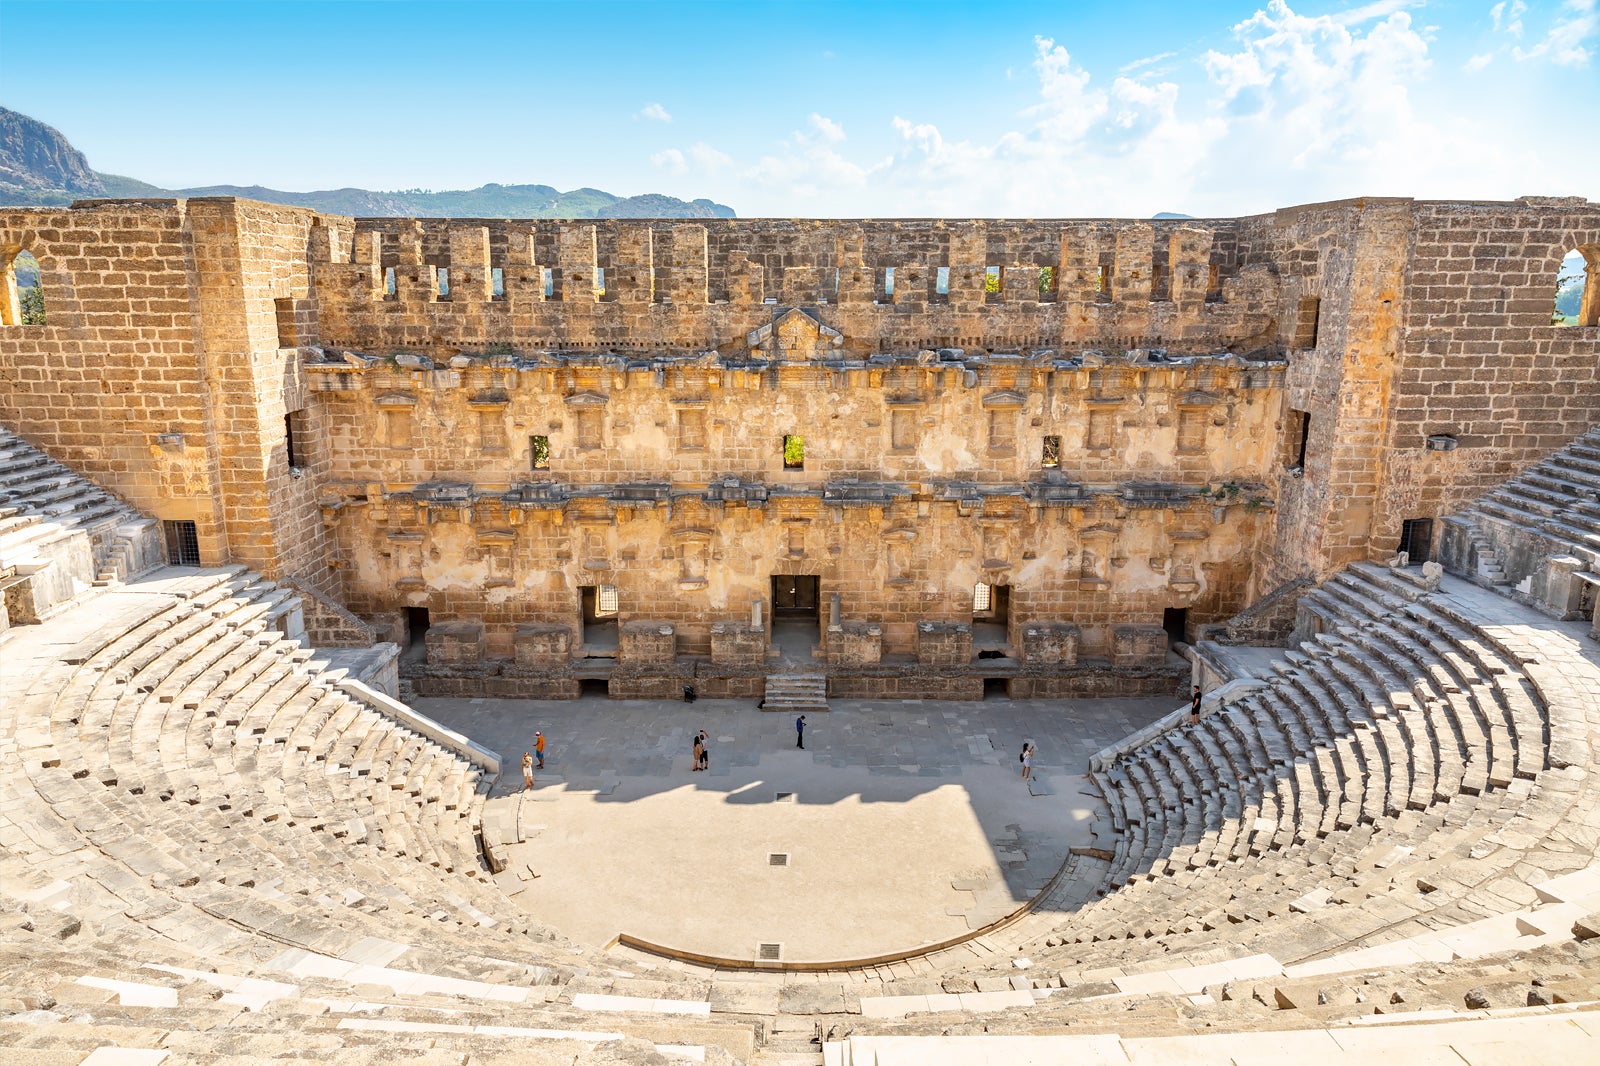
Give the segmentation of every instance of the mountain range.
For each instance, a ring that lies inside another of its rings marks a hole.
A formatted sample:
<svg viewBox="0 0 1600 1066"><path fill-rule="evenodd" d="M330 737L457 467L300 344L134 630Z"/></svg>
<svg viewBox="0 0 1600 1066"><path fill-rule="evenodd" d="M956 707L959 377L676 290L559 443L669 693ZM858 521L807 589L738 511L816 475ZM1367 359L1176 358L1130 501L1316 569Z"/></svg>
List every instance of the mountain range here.
<svg viewBox="0 0 1600 1066"><path fill-rule="evenodd" d="M562 192L550 186L487 184L474 189L438 191L418 190L378 191L355 188L293 192L258 186L226 185L169 189L124 176L94 171L83 154L56 129L27 115L0 107L0 204L15 206L63 205L78 199L102 198L234 196L358 217L671 218L733 218L734 209L707 199L687 201L655 192L625 198L599 189L583 188Z"/></svg>

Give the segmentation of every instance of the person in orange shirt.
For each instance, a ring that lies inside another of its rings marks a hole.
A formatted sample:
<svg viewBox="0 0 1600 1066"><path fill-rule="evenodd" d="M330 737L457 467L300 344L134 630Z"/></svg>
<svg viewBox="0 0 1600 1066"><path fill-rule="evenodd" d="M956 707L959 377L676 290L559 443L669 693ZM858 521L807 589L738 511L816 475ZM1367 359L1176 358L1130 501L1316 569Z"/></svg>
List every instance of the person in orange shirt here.
<svg viewBox="0 0 1600 1066"><path fill-rule="evenodd" d="M536 732L536 738L535 751L538 759L537 768L542 769L545 767L545 735L541 732Z"/></svg>

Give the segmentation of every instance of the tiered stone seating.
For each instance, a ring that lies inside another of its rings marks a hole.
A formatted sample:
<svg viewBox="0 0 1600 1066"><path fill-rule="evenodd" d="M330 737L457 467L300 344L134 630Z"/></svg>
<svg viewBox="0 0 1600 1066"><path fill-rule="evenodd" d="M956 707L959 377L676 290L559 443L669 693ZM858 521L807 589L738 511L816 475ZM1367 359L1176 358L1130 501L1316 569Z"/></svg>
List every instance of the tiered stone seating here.
<svg viewBox="0 0 1600 1066"><path fill-rule="evenodd" d="M82 478L4 429L0 429L0 587L26 583L27 596L12 598L25 603L28 617L8 620L13 623L38 620L94 586L129 577L159 563L161 547L157 522L136 512L88 480ZM0 630L5 629L6 615L0 610Z"/></svg>
<svg viewBox="0 0 1600 1066"><path fill-rule="evenodd" d="M1027 918L1000 933L929 959L970 973L1006 975L1010 959L1021 954L1078 979L1167 966L1173 953L1208 961L1270 953L1284 963L1437 923L1446 925L1504 911L1529 882L1594 862L1597 840L1587 827L1595 800L1584 777L1591 727L1600 726L1600 689L1572 690L1572 675L1600 680L1600 657L1575 623L1556 623L1523 606L1447 577L1436 592L1415 572L1358 563L1301 600L1303 643L1276 663L1269 684L1204 717L1199 728L1176 728L1117 759L1097 775L1115 834L1108 855L1079 855Z"/></svg>
<svg viewBox="0 0 1600 1066"><path fill-rule="evenodd" d="M15 628L0 648L0 909L22 908L33 922L68 914L122 965L76 971L95 980L147 982L150 975L128 972L145 962L259 983L330 975L346 996L375 980L392 985L398 1009L416 1005L408 988L440 989L456 1010L461 996L493 998L509 986L511 1001L543 1006L547 993L604 956L574 948L516 911L493 885L476 844L483 801L493 781L484 769L375 710L282 629L293 627L296 597L239 567L214 569L165 568L100 594L41 625ZM387 945L404 958L383 957L384 972L337 973L370 963L371 944ZM22 971L0 966L0 1000L7 982Z"/></svg>

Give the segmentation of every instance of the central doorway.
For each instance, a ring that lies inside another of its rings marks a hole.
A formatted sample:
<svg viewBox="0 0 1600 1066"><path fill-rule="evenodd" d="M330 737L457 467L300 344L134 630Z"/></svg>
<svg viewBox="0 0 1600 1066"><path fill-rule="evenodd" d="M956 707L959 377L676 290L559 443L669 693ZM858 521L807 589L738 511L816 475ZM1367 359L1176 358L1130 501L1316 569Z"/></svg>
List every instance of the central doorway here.
<svg viewBox="0 0 1600 1066"><path fill-rule="evenodd" d="M774 618L815 618L818 612L819 590L819 577L812 575L773 575L772 580L772 601Z"/></svg>
<svg viewBox="0 0 1600 1066"><path fill-rule="evenodd" d="M772 622L771 629L771 646L781 657L803 663L813 658L813 652L820 640L824 614L820 608L820 581L817 575L772 575L771 582Z"/></svg>

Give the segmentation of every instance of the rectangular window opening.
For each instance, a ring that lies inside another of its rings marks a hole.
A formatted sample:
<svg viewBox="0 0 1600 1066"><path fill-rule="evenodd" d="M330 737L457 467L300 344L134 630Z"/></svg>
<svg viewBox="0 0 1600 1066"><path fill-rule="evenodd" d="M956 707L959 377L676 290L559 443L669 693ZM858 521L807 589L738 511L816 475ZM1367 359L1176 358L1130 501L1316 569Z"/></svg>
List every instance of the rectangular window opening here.
<svg viewBox="0 0 1600 1066"><path fill-rule="evenodd" d="M602 297L606 294L605 267L597 267L595 273L594 289L597 298Z"/></svg>
<svg viewBox="0 0 1600 1066"><path fill-rule="evenodd" d="M287 464L292 471L302 468L306 463L304 448L306 437L304 430L305 411L296 411L285 414L285 440Z"/></svg>
<svg viewBox="0 0 1600 1066"><path fill-rule="evenodd" d="M1040 268L1039 281L1039 294L1041 300L1053 299L1056 292L1056 270L1054 266L1044 266Z"/></svg>
<svg viewBox="0 0 1600 1066"><path fill-rule="evenodd" d="M601 618L615 616L619 608L617 587L609 585L600 585L597 589L595 605L595 616Z"/></svg>
<svg viewBox="0 0 1600 1066"><path fill-rule="evenodd" d="M894 267L887 267L884 272L884 291L886 296L893 297L895 290Z"/></svg>
<svg viewBox="0 0 1600 1066"><path fill-rule="evenodd" d="M975 584L972 605L974 616L988 613L991 609L991 586L981 581Z"/></svg>
<svg viewBox="0 0 1600 1066"><path fill-rule="evenodd" d="M1287 465L1289 469L1303 471L1306 461L1308 440L1311 430L1311 413L1290 409L1289 414L1289 429L1290 437L1286 451L1286 455L1290 460Z"/></svg>
<svg viewBox="0 0 1600 1066"><path fill-rule="evenodd" d="M1415 566L1428 562L1430 558L1432 533L1432 518L1403 520L1400 542L1397 551L1408 555L1408 565Z"/></svg>
<svg viewBox="0 0 1600 1066"><path fill-rule="evenodd" d="M946 296L949 294L950 267L946 266L939 266L936 271L936 283L935 290L937 295Z"/></svg>
<svg viewBox="0 0 1600 1066"><path fill-rule="evenodd" d="M986 295L995 295L1001 293L1002 283L1002 271L1000 266L987 266L985 270L984 283L984 291Z"/></svg>
<svg viewBox="0 0 1600 1066"><path fill-rule="evenodd" d="M440 299L448 299L450 295L449 267L436 267L437 287L437 297Z"/></svg>
<svg viewBox="0 0 1600 1066"><path fill-rule="evenodd" d="M392 266L384 268L384 293L386 298L397 298L397 281L396 268Z"/></svg>
<svg viewBox="0 0 1600 1066"><path fill-rule="evenodd" d="M169 520L163 522L168 565L185 566L200 566L201 560L198 544L197 527L195 521L179 520Z"/></svg>
<svg viewBox="0 0 1600 1066"><path fill-rule="evenodd" d="M543 294L546 299L553 299L555 294L554 289L554 274L552 268L546 267L541 269Z"/></svg>
<svg viewBox="0 0 1600 1066"><path fill-rule="evenodd" d="M493 299L503 299L505 294L504 285L504 273L503 268L495 267L491 269L491 294Z"/></svg>
<svg viewBox="0 0 1600 1066"><path fill-rule="evenodd" d="M783 468L787 470L800 470L804 468L804 457L805 449L803 436L797 435L785 435L783 439Z"/></svg>
<svg viewBox="0 0 1600 1066"><path fill-rule="evenodd" d="M1060 461L1061 439L1059 435L1048 435L1043 438L1042 458L1041 463L1043 468L1051 469L1060 468Z"/></svg>
<svg viewBox="0 0 1600 1066"><path fill-rule="evenodd" d="M545 435L529 435L530 469L537 471L546 471L550 469L550 452L549 437Z"/></svg>

